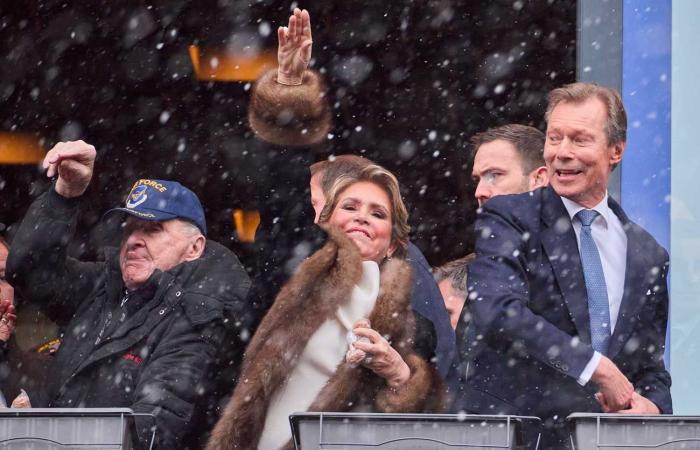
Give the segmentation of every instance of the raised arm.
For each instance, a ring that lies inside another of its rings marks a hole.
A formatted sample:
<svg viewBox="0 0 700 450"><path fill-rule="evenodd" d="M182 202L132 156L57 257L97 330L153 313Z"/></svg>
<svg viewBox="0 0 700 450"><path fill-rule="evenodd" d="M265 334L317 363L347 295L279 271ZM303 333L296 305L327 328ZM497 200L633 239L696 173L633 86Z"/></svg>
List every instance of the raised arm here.
<svg viewBox="0 0 700 450"><path fill-rule="evenodd" d="M312 46L310 17L308 11L296 8L286 27L278 27L278 67L263 74L256 82L252 90L248 117L250 126L260 139L277 145L290 146L303 146L316 144L325 139L332 126L330 108L326 93L326 88L320 76L308 68L311 58Z"/></svg>
<svg viewBox="0 0 700 450"><path fill-rule="evenodd" d="M55 320L61 322L69 318L87 293L92 289L101 264L80 262L67 256L67 247L75 232L80 197L85 191L91 180L96 152L94 147L82 141L58 143L47 154L43 162L49 177L57 176L55 184L32 203L15 236L7 262L7 279L20 293L22 298L37 304Z"/></svg>

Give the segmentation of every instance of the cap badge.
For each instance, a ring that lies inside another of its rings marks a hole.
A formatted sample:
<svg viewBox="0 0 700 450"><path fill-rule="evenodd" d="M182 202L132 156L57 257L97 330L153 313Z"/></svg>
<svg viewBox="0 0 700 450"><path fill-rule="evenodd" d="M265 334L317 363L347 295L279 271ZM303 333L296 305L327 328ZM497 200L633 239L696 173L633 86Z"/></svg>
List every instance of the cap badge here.
<svg viewBox="0 0 700 450"><path fill-rule="evenodd" d="M126 203L126 207L132 209L138 206L146 201L148 197L146 193L147 189L147 185L139 185L132 190L128 198Z"/></svg>

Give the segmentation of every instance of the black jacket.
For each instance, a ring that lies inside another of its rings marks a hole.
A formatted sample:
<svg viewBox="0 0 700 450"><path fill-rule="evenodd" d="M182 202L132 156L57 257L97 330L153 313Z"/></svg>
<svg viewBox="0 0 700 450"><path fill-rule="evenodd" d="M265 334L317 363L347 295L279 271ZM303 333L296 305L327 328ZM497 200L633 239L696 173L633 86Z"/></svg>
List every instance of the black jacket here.
<svg viewBox="0 0 700 450"><path fill-rule="evenodd" d="M420 344L429 345L433 353L432 360L441 376L445 378L452 362L456 355L456 339L444 301L431 271L430 265L423 254L413 243L409 243L408 250L408 260L412 265L415 275L411 297L411 303L419 323L419 329L424 329L421 338L428 341ZM421 315L429 324L420 325Z"/></svg>
<svg viewBox="0 0 700 450"><path fill-rule="evenodd" d="M156 429L156 448L165 449L186 448L189 435L201 432L197 427L203 413L199 406L205 402L210 392L212 371L216 368L226 332L225 321L226 312L240 308L249 288L250 281L235 255L214 241L207 242L204 255L198 260L181 264L166 272L156 270L144 286L131 295L124 306L119 305L125 291L118 262L118 254L114 250L106 252L106 262L81 262L67 256L67 246L74 233L79 201L60 197L52 188L33 203L15 237L7 268L12 283L25 299L39 304L52 319L64 325L62 340L47 387L48 407L130 407L136 412L154 414ZM142 446L148 442L152 425L150 417L137 418L137 433Z"/></svg>

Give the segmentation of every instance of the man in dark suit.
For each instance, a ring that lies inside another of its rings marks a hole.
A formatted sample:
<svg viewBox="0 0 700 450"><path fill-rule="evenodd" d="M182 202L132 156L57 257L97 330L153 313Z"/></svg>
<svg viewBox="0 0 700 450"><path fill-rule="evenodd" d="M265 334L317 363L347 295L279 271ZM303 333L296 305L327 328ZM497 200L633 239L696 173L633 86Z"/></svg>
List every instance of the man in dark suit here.
<svg viewBox="0 0 700 450"><path fill-rule="evenodd" d="M525 194L496 196L483 205L476 224L476 259L468 268L471 326L457 328L461 358L468 363L465 391L456 408L475 413L533 415L540 417L545 425L540 448L564 448L570 445L564 418L573 411L646 413L671 413L670 378L663 361L668 308L667 286L668 254L646 231L629 220L616 202L607 196L607 178L622 158L625 148L627 118L620 98L616 91L591 84L576 83L551 91L546 117L548 123L544 153L551 186Z"/></svg>

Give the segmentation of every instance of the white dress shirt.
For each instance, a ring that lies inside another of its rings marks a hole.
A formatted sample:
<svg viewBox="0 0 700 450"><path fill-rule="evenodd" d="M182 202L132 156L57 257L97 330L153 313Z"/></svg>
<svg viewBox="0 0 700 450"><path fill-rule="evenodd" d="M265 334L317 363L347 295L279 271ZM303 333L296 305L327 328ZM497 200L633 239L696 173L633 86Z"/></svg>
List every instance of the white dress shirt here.
<svg viewBox="0 0 700 450"><path fill-rule="evenodd" d="M602 201L592 208L599 213L591 226L591 233L598 249L605 278L608 297L611 325L611 336L614 331L623 295L626 270L627 239L622 222L608 206L608 196L607 191ZM577 239L577 243L580 250L580 237L582 224L579 219L575 217L579 211L586 208L566 198L562 197L563 202L571 219ZM602 357L601 353L596 352L580 375L578 381L581 385L585 385L590 379Z"/></svg>

